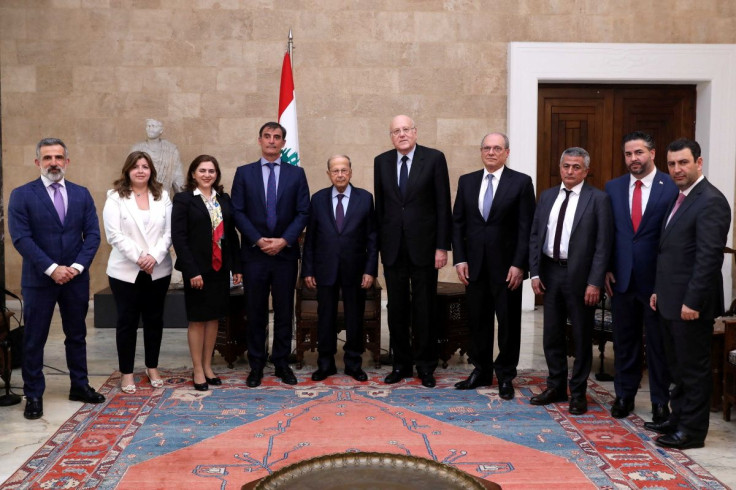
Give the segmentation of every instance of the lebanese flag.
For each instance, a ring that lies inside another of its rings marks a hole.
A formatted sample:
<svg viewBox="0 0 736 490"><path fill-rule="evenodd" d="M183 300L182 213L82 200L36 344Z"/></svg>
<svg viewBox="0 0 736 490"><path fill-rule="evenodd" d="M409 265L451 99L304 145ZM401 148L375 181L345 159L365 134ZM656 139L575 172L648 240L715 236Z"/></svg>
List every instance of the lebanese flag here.
<svg viewBox="0 0 736 490"><path fill-rule="evenodd" d="M292 165L299 166L300 163L296 105L294 85L290 56L287 50L285 54L282 67L280 91L278 117L278 121L286 130L286 143L284 147L281 151L281 160Z"/></svg>

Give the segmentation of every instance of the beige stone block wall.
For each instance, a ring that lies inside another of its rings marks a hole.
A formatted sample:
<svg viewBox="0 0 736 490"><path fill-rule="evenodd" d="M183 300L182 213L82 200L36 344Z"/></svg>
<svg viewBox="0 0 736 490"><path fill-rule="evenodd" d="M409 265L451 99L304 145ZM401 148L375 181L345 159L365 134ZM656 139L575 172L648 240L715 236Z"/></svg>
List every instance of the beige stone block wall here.
<svg viewBox="0 0 736 490"><path fill-rule="evenodd" d="M131 145L144 139L144 118L154 117L166 123L164 137L178 145L185 167L198 153L214 154L222 164L226 188L230 187L236 166L258 159L257 130L263 122L276 118L281 65L289 27L295 38L294 64L302 159L312 192L326 186L325 161L334 153L350 154L354 165L353 184L373 190L373 156L391 147L387 131L391 116L404 112L415 117L420 143L442 149L447 155L453 194L459 176L480 166L477 147L482 136L489 131L506 129L507 79L507 46L510 41L692 43L736 43L736 3L732 0L655 0L643 3L626 0L379 0L373 1L311 0L1 0L0 5L0 100L2 108L3 191L6 203L12 188L39 176L33 163L35 143L43 136L64 138L72 151L68 179L89 187L101 212L106 189L116 177ZM7 288L19 292L19 258L8 238L6 242ZM110 246L103 244L92 266L92 291L106 287L105 268ZM454 280L454 270L444 268L441 278Z"/></svg>

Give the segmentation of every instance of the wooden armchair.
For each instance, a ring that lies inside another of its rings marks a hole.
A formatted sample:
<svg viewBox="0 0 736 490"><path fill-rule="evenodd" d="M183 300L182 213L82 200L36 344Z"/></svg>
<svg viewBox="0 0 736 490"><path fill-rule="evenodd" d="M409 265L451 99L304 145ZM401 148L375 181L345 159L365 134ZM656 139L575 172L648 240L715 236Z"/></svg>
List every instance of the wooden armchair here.
<svg viewBox="0 0 736 490"><path fill-rule="evenodd" d="M730 317L730 319L724 321L723 387L723 419L730 422L731 414L731 408L736 402L736 317Z"/></svg>

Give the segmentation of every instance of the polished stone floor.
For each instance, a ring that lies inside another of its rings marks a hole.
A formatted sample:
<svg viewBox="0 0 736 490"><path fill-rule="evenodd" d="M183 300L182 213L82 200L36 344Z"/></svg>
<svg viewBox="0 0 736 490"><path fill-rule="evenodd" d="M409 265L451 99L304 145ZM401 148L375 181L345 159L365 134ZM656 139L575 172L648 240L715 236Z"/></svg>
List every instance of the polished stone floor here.
<svg viewBox="0 0 736 490"><path fill-rule="evenodd" d="M80 408L80 404L67 400L69 385L64 355L63 336L57 311L54 320L45 355L47 388L44 397L44 415L40 420L26 421L22 414L25 402L11 407L0 407L0 482L3 482L55 433L62 423ZM720 412L711 414L710 428L705 448L688 450L687 454L729 487L736 487L736 413L732 414L733 422L724 422ZM94 311L91 306L88 321L88 363L91 385L97 389L117 368L114 329L96 329L92 327ZM520 369L546 370L542 349L542 311L523 313L522 341ZM185 329L165 329L159 368L163 369L191 366L188 351ZM648 389L645 375L642 388L636 402L636 414L650 421ZM316 365L316 353L306 353L304 369L295 372L300 379L307 379ZM136 361L136 375L143 372L142 336L139 331L138 350ZM12 375L13 392L22 394L21 370L15 370ZM449 369L468 369L465 358L455 355L450 361ZM613 373L611 346L607 350L606 372ZM234 367L247 375L247 361L240 359ZM215 370L227 367L221 356L216 355ZM388 345L388 334L385 324L382 339L384 350ZM372 364L367 353L363 364L369 372ZM598 382L612 392L613 382ZM594 357L594 372L600 364ZM380 372L388 372L388 367L384 366ZM18 305L8 304L11 310ZM266 374L272 374L268 368Z"/></svg>

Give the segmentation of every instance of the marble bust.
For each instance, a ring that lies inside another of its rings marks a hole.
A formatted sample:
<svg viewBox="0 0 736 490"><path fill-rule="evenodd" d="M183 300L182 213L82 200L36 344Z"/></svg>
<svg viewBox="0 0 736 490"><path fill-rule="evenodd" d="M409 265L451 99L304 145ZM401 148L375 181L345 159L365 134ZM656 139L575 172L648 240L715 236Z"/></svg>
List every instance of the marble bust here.
<svg viewBox="0 0 736 490"><path fill-rule="evenodd" d="M134 144L130 151L143 151L149 154L151 157L157 172L157 180L162 183L164 189L168 192L171 200L175 194L183 189L185 184L179 152L175 144L161 138L164 128L162 122L154 119L146 119L146 141Z"/></svg>

